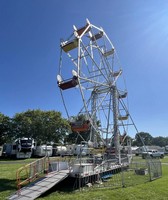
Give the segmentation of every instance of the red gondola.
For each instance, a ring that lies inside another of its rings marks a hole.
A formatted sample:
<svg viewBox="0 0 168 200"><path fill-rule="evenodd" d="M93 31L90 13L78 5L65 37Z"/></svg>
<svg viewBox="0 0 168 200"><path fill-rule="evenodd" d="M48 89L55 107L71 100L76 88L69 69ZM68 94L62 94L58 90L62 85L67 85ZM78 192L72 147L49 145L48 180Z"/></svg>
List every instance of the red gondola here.
<svg viewBox="0 0 168 200"><path fill-rule="evenodd" d="M69 124L71 125L71 130L75 132L85 132L89 130L90 128L90 121L89 120L82 122L77 122Z"/></svg>
<svg viewBox="0 0 168 200"><path fill-rule="evenodd" d="M74 87L78 85L78 80L76 76L73 76L73 78L63 81L59 81L57 82L59 87L63 90L69 89Z"/></svg>

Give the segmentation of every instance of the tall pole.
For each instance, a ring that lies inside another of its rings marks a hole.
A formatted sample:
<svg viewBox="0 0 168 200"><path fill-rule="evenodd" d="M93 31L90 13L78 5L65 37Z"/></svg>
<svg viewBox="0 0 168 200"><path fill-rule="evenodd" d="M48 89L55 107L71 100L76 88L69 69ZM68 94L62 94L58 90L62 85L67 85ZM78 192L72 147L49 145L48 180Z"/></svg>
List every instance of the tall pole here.
<svg viewBox="0 0 168 200"><path fill-rule="evenodd" d="M97 122L96 113L96 103L98 96L98 95L95 90L93 90L91 95L92 95L91 101L92 99L91 103L91 107L92 119L93 121L92 122L95 128ZM95 130L92 126L91 129L90 139L94 144L94 146L97 145L97 138L95 132Z"/></svg>
<svg viewBox="0 0 168 200"><path fill-rule="evenodd" d="M115 153L115 157L118 158L119 165L120 163L121 165L120 149L119 133L118 126L118 103L117 98L118 100L117 95L117 89L115 85L113 87L112 85L112 90L113 106L113 123L114 139Z"/></svg>

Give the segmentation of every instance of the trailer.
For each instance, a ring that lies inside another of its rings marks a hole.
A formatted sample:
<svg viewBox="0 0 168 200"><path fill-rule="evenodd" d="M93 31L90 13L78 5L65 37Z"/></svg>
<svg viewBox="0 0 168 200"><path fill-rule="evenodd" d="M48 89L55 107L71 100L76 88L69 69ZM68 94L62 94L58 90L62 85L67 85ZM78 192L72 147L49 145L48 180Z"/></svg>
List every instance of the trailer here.
<svg viewBox="0 0 168 200"><path fill-rule="evenodd" d="M52 155L53 147L50 145L39 145L38 147L37 145L33 152L33 156L38 157L48 156L51 157Z"/></svg>
<svg viewBox="0 0 168 200"><path fill-rule="evenodd" d="M53 148L53 156L63 156L67 155L67 147L62 145L61 146L57 146Z"/></svg>
<svg viewBox="0 0 168 200"><path fill-rule="evenodd" d="M34 139L30 138L20 138L16 139L13 143L8 143L4 145L4 148L3 153L4 151L4 156L14 158L20 159L25 158L30 158L32 156L32 152L34 148L35 144Z"/></svg>
<svg viewBox="0 0 168 200"><path fill-rule="evenodd" d="M73 144L65 146L67 147L67 152L68 154L77 155L77 156L80 155L85 156L90 154L90 147L89 149L88 145L84 144Z"/></svg>
<svg viewBox="0 0 168 200"><path fill-rule="evenodd" d="M3 153L3 146L0 146L0 157L2 157Z"/></svg>
<svg viewBox="0 0 168 200"><path fill-rule="evenodd" d="M162 152L155 150L150 150L142 153L142 158L144 159L148 157L155 158L164 158L164 152Z"/></svg>

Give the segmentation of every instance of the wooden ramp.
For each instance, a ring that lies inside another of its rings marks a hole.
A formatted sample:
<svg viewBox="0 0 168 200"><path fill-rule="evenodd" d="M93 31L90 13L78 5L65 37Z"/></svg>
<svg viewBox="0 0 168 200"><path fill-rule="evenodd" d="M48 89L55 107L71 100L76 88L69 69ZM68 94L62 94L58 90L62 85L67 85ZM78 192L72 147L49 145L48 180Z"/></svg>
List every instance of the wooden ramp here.
<svg viewBox="0 0 168 200"><path fill-rule="evenodd" d="M8 198L10 200L33 200L40 196L44 193L63 180L68 176L69 172L69 170L62 170L58 172L55 171L48 174L43 178L36 182L26 187L21 188L20 191L17 192Z"/></svg>

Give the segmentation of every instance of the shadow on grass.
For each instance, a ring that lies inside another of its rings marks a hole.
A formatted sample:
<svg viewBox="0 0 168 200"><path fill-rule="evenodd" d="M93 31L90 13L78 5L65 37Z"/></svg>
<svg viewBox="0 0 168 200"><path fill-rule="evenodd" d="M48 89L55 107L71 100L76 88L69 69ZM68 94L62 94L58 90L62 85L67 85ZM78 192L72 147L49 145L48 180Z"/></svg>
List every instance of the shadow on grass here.
<svg viewBox="0 0 168 200"><path fill-rule="evenodd" d="M74 182L72 182L72 180L68 178L65 179L50 189L40 196L43 197L44 197L54 192L58 192L59 194L59 192L70 193L74 191Z"/></svg>
<svg viewBox="0 0 168 200"><path fill-rule="evenodd" d="M2 192L8 190L16 190L16 180L2 179L0 179L0 192Z"/></svg>

